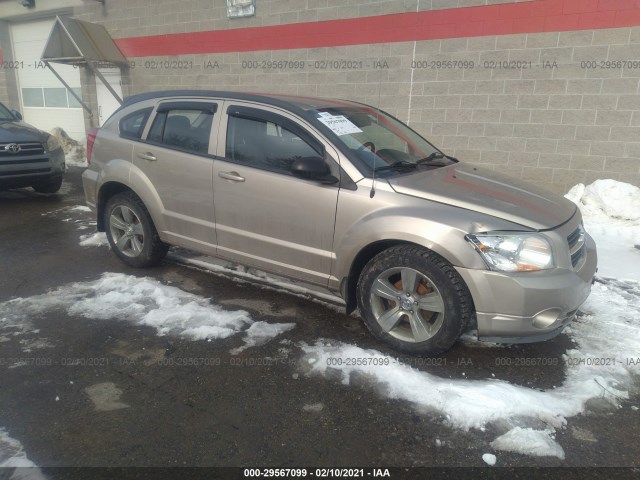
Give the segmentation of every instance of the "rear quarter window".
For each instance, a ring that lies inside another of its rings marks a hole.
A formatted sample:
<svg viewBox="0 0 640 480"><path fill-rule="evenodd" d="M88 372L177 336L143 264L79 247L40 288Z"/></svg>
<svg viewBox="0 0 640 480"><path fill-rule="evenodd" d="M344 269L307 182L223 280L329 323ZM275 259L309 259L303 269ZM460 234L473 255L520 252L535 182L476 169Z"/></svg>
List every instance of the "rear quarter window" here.
<svg viewBox="0 0 640 480"><path fill-rule="evenodd" d="M146 123L152 110L152 106L147 108L135 111L125 116L120 120L119 125L120 136L133 139L141 139Z"/></svg>

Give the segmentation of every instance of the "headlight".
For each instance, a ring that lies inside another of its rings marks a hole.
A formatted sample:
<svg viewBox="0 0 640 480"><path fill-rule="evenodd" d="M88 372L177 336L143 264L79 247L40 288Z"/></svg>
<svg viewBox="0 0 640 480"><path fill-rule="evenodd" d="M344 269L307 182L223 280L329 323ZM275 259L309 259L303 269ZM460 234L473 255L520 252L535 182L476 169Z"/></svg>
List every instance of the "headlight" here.
<svg viewBox="0 0 640 480"><path fill-rule="evenodd" d="M529 271L536 271L554 268L555 264L551 244L540 234L516 234L509 232L489 232L484 234L467 235L466 237L481 255L491 270L508 272Z"/></svg>
<svg viewBox="0 0 640 480"><path fill-rule="evenodd" d="M50 135L47 140L46 149L47 151L51 152L62 148L60 141L55 137L56 136Z"/></svg>

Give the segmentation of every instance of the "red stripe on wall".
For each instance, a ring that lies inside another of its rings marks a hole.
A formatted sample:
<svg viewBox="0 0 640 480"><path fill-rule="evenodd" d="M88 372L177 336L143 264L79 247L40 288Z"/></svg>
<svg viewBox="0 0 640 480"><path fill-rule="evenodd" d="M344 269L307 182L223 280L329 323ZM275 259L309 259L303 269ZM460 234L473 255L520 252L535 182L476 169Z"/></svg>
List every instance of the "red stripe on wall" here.
<svg viewBox="0 0 640 480"><path fill-rule="evenodd" d="M535 0L526 2L428 11L295 24L125 38L114 40L126 57L136 57L296 49L400 42L499 35L613 28L640 25L640 0Z"/></svg>

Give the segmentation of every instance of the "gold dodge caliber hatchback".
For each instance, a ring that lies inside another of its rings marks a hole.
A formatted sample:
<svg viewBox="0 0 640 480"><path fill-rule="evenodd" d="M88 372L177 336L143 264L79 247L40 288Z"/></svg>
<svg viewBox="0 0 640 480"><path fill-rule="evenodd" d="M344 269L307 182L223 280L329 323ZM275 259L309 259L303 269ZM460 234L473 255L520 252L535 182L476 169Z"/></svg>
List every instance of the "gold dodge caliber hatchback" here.
<svg viewBox="0 0 640 480"><path fill-rule="evenodd" d="M304 97L208 91L166 91L130 96L101 128L88 133L89 168L82 174L87 203L96 211L98 230L105 231L114 253L130 266L149 267L161 261L171 244L324 287L344 298L348 313L358 308L371 333L397 350L417 354L435 354L449 349L464 330L477 324L478 338L501 342L538 341L556 336L572 319L589 294L597 263L595 243L582 227L580 211L570 201L514 179L449 157L400 121L374 107L354 102Z"/></svg>

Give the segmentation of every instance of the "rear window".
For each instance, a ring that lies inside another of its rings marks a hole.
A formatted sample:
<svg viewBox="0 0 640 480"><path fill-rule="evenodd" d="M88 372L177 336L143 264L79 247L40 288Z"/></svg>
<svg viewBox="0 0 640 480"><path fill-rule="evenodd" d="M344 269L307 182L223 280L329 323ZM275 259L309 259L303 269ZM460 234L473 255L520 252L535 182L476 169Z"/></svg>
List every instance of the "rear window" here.
<svg viewBox="0 0 640 480"><path fill-rule="evenodd" d="M123 137L135 139L140 139L144 130L146 122L153 108L149 107L144 109L133 112L122 118L119 123L119 127L120 135Z"/></svg>

